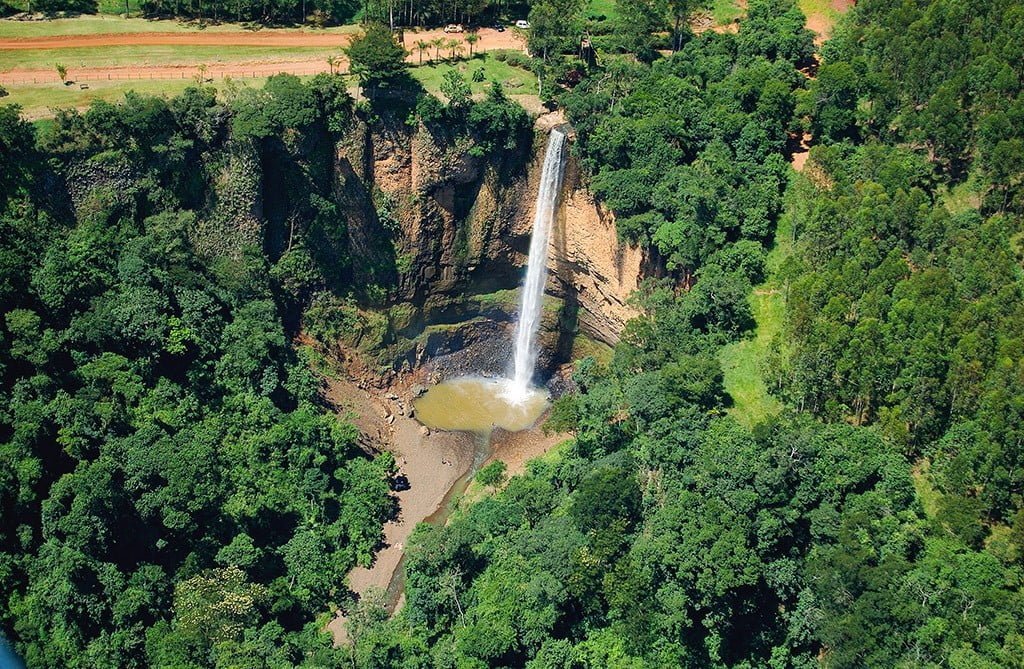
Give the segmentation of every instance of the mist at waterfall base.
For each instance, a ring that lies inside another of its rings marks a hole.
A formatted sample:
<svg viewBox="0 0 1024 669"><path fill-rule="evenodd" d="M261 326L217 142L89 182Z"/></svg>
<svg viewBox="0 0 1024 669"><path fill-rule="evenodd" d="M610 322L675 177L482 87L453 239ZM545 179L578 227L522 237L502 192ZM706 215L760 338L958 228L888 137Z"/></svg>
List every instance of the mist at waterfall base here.
<svg viewBox="0 0 1024 669"><path fill-rule="evenodd" d="M547 254L550 231L556 215L564 170L565 133L556 128L549 135L537 197L530 243L526 276L522 289L514 339L514 352L511 372L508 378L461 377L445 381L433 387L414 404L419 421L434 429L486 432L496 427L517 432L531 426L547 407L547 392L532 385L539 352L537 337L541 319L547 273Z"/></svg>

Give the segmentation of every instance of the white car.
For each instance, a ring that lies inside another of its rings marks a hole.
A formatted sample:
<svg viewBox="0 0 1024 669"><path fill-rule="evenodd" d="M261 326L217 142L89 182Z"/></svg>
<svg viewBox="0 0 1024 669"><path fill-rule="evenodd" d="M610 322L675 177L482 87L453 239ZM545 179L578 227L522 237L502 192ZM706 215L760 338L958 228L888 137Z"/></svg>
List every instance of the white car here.
<svg viewBox="0 0 1024 669"><path fill-rule="evenodd" d="M522 29L529 29L530 25L528 21L524 20L517 20L515 23L515 27Z"/></svg>

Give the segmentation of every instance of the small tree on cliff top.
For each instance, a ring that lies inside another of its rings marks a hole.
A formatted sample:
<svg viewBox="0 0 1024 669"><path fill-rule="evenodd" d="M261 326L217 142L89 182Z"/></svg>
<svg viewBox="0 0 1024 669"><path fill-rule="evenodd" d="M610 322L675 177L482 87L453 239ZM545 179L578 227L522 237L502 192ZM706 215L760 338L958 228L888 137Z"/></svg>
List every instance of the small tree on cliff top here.
<svg viewBox="0 0 1024 669"><path fill-rule="evenodd" d="M363 34L355 38L345 50L351 64L351 72L357 75L364 93L371 97L374 90L388 87L404 76L407 66L405 49L396 42L388 28L380 24L371 24Z"/></svg>

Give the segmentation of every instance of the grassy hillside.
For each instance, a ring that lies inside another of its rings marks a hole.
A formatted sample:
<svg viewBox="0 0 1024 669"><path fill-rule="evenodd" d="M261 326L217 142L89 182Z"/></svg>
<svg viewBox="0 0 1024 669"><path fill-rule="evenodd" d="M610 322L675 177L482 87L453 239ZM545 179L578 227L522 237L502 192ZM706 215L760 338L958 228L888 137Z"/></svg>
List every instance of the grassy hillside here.
<svg viewBox="0 0 1024 669"><path fill-rule="evenodd" d="M777 274L783 262L792 252L792 223L786 215L780 219L773 246L766 260L766 280L754 288L750 296L750 303L756 325L752 334L745 339L724 346L719 353L724 375L724 387L734 402L729 411L738 421L749 427L780 412L783 404L769 392L765 381L766 363L773 342L781 331L785 318L785 295Z"/></svg>

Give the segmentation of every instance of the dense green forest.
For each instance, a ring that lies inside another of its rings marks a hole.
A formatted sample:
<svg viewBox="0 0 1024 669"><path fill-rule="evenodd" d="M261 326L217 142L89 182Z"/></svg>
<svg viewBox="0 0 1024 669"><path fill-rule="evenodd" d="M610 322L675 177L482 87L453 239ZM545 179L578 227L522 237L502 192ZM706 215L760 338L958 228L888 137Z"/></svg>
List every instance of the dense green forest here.
<svg viewBox="0 0 1024 669"><path fill-rule="evenodd" d="M406 605L392 618L374 595L353 606L347 648L334 649L321 629L331 605L344 601L343 574L370 559L393 507L386 483L394 464L387 455L371 459L354 446L355 431L324 406L310 350L293 343L300 326L326 341L351 325L337 314L383 295L395 280L396 258L353 253L345 237L347 216L313 168L351 123L414 124L472 138L477 156L512 150L525 128L525 114L496 87L477 102L457 74L447 80L443 102L412 88L378 30L355 51L366 99L354 104L337 77L275 77L262 89L219 100L206 88L169 101L139 97L61 115L39 132L9 107L0 110L0 412L0 627L33 667L477 667L584 668L1024 667L1024 9L1009 0L860 0L817 55L803 17L790 0L753 0L738 33L692 35L681 20L693 6L620 0L617 30L596 35L598 58L580 58L573 41L583 15L576 5L533 5L531 46L546 98L562 107L577 131L573 151L594 194L615 214L620 236L647 248L664 272L633 296L643 315L629 323L609 363L586 358L575 365L575 391L557 399L546 427L573 435L560 449L456 512L446 526L421 525L407 546ZM786 408L753 428L744 427L724 387L718 352L757 328L748 298L767 277L781 290L786 322L761 370ZM251 205L242 196L252 160L267 164L286 199L267 210L263 237L235 239L221 225ZM815 145L799 175L786 163L787 148L806 131ZM294 245L288 221L303 220ZM769 270L767 253L786 254Z"/></svg>
<svg viewBox="0 0 1024 669"><path fill-rule="evenodd" d="M441 527L421 527L409 549L407 607L395 621L369 616L355 644L361 666L696 667L1015 667L1024 655L1024 522L1021 457L1024 396L1022 237L1024 146L1020 135L1024 13L1010 1L969 7L954 1L896 3L861 1L823 50L820 69L808 69L812 46L798 14L787 2L754 2L738 36L703 34L649 65L608 58L577 85L553 92L579 130L578 153L592 175L592 187L617 214L620 235L656 248L674 280L649 283L637 298L647 315L630 323L608 366L586 359L576 370L579 393L559 399L548 427L573 431L569 445ZM788 409L750 431L722 411L728 404L715 351L753 326L746 295L765 273L764 257L781 215L793 237L776 281L784 287L788 319L763 370ZM787 137L807 129L816 143L804 173L788 180L782 157Z"/></svg>
<svg viewBox="0 0 1024 669"><path fill-rule="evenodd" d="M259 159L260 145L228 125L254 120L239 99L232 119L210 90L194 89L172 102L129 95L124 105L95 104L86 114L62 113L49 131L37 137L10 106L2 110L3 199L0 301L5 307L0 373L3 379L0 589L4 603L4 623L31 667L240 666L254 656L282 667L328 646L313 621L352 565L369 561L392 505L387 485L389 458L368 459L354 447L355 430L325 410L307 361L288 342L281 262L272 267L257 246L214 259L198 252L190 238L197 212L210 205L207 185L224 160ZM271 81L260 108L266 122L280 132L293 127L317 137L351 111L351 99L327 77L306 85L287 77ZM325 235L342 221L325 220Z"/></svg>

